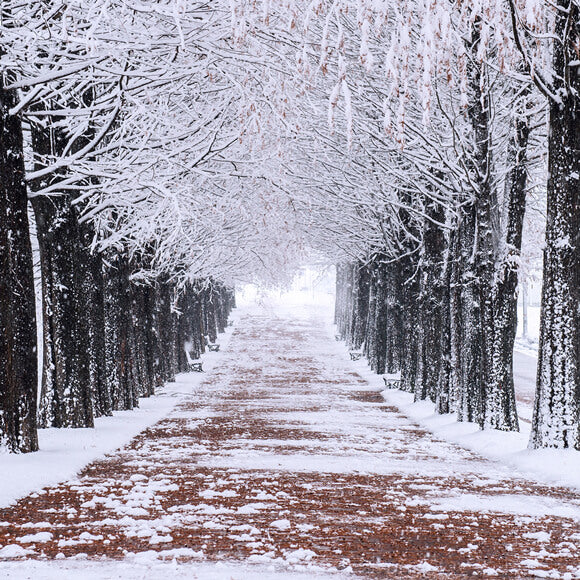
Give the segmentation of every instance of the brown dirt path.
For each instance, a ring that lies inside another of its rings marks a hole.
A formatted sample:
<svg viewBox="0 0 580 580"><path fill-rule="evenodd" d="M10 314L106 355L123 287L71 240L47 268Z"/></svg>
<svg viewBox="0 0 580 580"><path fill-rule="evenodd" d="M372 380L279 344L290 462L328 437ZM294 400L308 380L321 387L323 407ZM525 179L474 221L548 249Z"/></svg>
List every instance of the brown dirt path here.
<svg viewBox="0 0 580 580"><path fill-rule="evenodd" d="M182 561L223 560L273 564L284 569L329 569L370 577L394 578L541 577L580 579L580 496L570 490L543 486L511 475L506 468L432 436L385 403L377 391L350 369L327 338L316 315L294 319L254 314L240 321L219 369L208 375L206 383L163 420L145 431L121 450L89 465L76 479L26 497L10 508L0 509L0 546L21 546L29 552L19 557L55 560L76 557L126 559L128 555L152 551L160 558Z"/></svg>

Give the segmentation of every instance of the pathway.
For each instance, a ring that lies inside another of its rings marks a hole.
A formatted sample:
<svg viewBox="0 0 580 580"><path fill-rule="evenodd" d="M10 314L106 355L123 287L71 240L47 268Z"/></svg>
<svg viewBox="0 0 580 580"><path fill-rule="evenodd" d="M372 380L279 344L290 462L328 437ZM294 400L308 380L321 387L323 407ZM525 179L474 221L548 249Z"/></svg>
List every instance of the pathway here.
<svg viewBox="0 0 580 580"><path fill-rule="evenodd" d="M129 446L88 466L77 479L26 497L10 508L0 509L0 556L37 559L102 558L126 561L138 555L180 562L235 561L273 566L269 569L322 571L388 578L530 577L580 578L580 496L563 488L548 488L512 475L508 469L431 435L384 402L377 389L358 376L325 334L323 319L312 310L290 317L263 312L245 315L237 326L221 366L169 416L135 438Z"/></svg>

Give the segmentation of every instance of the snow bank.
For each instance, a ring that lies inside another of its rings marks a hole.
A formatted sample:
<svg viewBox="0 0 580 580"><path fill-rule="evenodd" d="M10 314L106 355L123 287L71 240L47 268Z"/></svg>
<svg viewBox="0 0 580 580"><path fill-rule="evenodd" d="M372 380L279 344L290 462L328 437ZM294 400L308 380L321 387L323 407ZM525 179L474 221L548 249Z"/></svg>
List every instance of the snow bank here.
<svg viewBox="0 0 580 580"><path fill-rule="evenodd" d="M580 452L573 450L557 450L553 449L531 450L527 448L530 432L530 424L522 421L518 433L489 430L482 431L477 424L457 422L454 414L448 415L435 414L435 405L426 401L413 403L413 395L396 390L384 390L382 394L387 402L396 406L405 414L430 431L442 438L474 451L487 458L498 461L513 468L521 476L547 484L564 486L580 490ZM379 377L374 376L375 384Z"/></svg>
<svg viewBox="0 0 580 580"><path fill-rule="evenodd" d="M304 580L323 578L344 578L343 574L308 569L307 571L289 571L280 569L275 565L238 565L230 563L179 563L175 558L165 562L157 560L157 554L147 557L147 553L120 562L108 561L92 561L85 559L55 561L51 562L43 561L4 562L0 564L0 572L5 579L26 579L61 580L65 578L82 578L86 580L98 579L149 580L164 580L168 578L194 580L198 579L209 580L261 580L265 578L269 580L287 580L291 579Z"/></svg>

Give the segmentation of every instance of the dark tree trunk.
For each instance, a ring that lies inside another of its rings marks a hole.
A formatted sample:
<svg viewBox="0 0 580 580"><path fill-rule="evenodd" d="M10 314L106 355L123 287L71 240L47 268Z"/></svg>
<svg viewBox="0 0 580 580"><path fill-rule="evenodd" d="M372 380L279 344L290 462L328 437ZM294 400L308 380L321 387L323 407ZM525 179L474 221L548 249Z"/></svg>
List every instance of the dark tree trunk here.
<svg viewBox="0 0 580 580"><path fill-rule="evenodd" d="M364 347L364 353L372 369L376 369L377 365L376 356L376 342L377 336L375 322L376 305L377 285L377 266L374 262L369 268L370 273L369 278L369 296L367 312L366 328L365 333L366 339Z"/></svg>
<svg viewBox="0 0 580 580"><path fill-rule="evenodd" d="M158 366L159 372L162 382L174 381L177 372L176 325L176 317L172 310L173 294L173 286L165 280L159 282L157 298L158 299L157 310L158 335L160 356L158 360Z"/></svg>
<svg viewBox="0 0 580 580"><path fill-rule="evenodd" d="M536 396L530 444L531 448L550 447L580 449L580 324L579 317L580 295L580 79L578 66L568 66L570 62L578 60L577 50L580 39L580 9L577 3L569 0L558 0L555 32L558 39L554 43L552 60L557 84L556 90L562 102L551 101L549 107L548 169L546 243L544 253L542 305Z"/></svg>
<svg viewBox="0 0 580 580"><path fill-rule="evenodd" d="M196 284L193 289L192 304L192 336L190 353L191 359L199 359L204 349L204 339L205 331L203 323L203 314L202 297L199 284Z"/></svg>
<svg viewBox="0 0 580 580"><path fill-rule="evenodd" d="M335 293L334 322L335 325L337 325L337 331L340 324L339 322L342 314L342 298L344 290L344 265L338 263L336 266Z"/></svg>
<svg viewBox="0 0 580 580"><path fill-rule="evenodd" d="M443 229L433 222L444 223L445 213L442 206L433 202L428 202L425 212L430 219L425 220L423 230L423 247L420 262L420 285L418 310L420 314L420 324L422 332L421 350L419 354L421 359L420 370L415 388L415 396L418 401L428 398L433 401L440 400L438 394L441 370L441 366L446 353L442 349L443 343L441 335L445 328L443 321L443 312L445 296L445 281L443 277L444 254L446 247L445 235Z"/></svg>
<svg viewBox="0 0 580 580"><path fill-rule="evenodd" d="M39 411L40 424L46 427L93 427L93 417L89 354L90 350L88 321L86 314L83 273L76 258L80 240L77 219L68 194L54 197L33 197L41 262L43 307L43 329L44 353L42 387Z"/></svg>
<svg viewBox="0 0 580 580"><path fill-rule="evenodd" d="M206 320L206 330L209 343L214 344L217 340L217 304L216 295L214 289L214 283L211 281L209 287L204 290L204 308Z"/></svg>
<svg viewBox="0 0 580 580"><path fill-rule="evenodd" d="M338 316L336 321L338 334L344 339L350 341L350 333L352 317L353 291L353 268L352 264L345 264L340 267L341 275L337 280L340 290L340 294L337 298Z"/></svg>
<svg viewBox="0 0 580 580"><path fill-rule="evenodd" d="M469 104L467 112L472 127L473 143L471 154L471 179L474 184L473 199L464 209L459 227L459 249L462 266L460 307L461 311L461 341L459 351L459 370L457 411L459 421L474 421L484 426L486 392L491 359L493 328L492 282L495 262L498 220L496 216L498 209L492 182L493 171L490 123L490 103L487 85L485 64L480 63L477 54L479 49L481 20L474 21L467 46L471 56L468 67L469 87Z"/></svg>
<svg viewBox="0 0 580 580"><path fill-rule="evenodd" d="M77 212L73 206L71 193L62 192L53 196L34 196L32 200L35 216L41 263L43 307L43 332L44 354L41 396L39 410L40 424L46 427L93 427L93 416L89 328L90 321L86 310L89 303L85 294L87 287L88 265L86 260L81 259L83 246ZM61 129L32 126L32 147L39 160L61 154L67 143L66 137ZM34 193L50 184L48 180L41 179L30 185ZM46 166L39 161L37 169ZM59 175L49 178L57 182Z"/></svg>
<svg viewBox="0 0 580 580"><path fill-rule="evenodd" d="M458 232L458 255L455 266L457 270L454 277L460 289L452 312L455 319L454 337L455 357L454 363L457 413L459 421L479 421L482 409L482 354L481 317L479 283L477 276L474 251L476 230L476 213L474 205L464 208Z"/></svg>
<svg viewBox="0 0 580 580"><path fill-rule="evenodd" d="M88 349L90 380L93 402L94 413L96 417L112 415L112 404L109 379L107 375L106 366L105 311L105 294L103 264L101 255L91 249L94 233L93 228L87 224L81 224L81 266L84 270L84 285L82 294L84 298L84 311L87 319L89 347Z"/></svg>
<svg viewBox="0 0 580 580"><path fill-rule="evenodd" d="M452 362L453 358L452 349L452 324L451 320L452 298L451 280L452 274L452 251L455 239L455 232L451 231L449 235L441 276L442 283L441 290L441 303L439 324L441 328L439 336L439 349L441 356L435 401L436 405L436 411L440 414L445 414L454 411L453 380Z"/></svg>
<svg viewBox="0 0 580 580"><path fill-rule="evenodd" d="M521 248L523 223L525 214L527 173L526 168L526 153L529 134L528 123L526 117L517 117L514 122L513 133L509 144L507 156L509 170L505 185L505 196L507 203L507 213L505 241L505 253L497 266L492 296L493 304L493 333L488 385L485 403L485 426L501 430L512 431L519 430L513 375L513 349L517 326L517 290L518 282L517 261Z"/></svg>
<svg viewBox="0 0 580 580"><path fill-rule="evenodd" d="M155 371L156 349L155 320L155 305L154 290L151 286L142 284L131 284L132 296L132 310L135 353L135 370L139 396L146 397L153 395L157 384Z"/></svg>
<svg viewBox="0 0 580 580"><path fill-rule="evenodd" d="M22 127L20 119L8 113L19 101L15 91L5 90L0 77L0 370L0 445L12 452L29 452L38 450L36 406L37 400L37 365L36 320L33 266L27 209L27 189L25 184Z"/></svg>
<svg viewBox="0 0 580 580"><path fill-rule="evenodd" d="M408 257L401 260L398 264L401 270L404 281L399 295L402 306L403 332L405 339L403 343L401 362L401 376L400 389L411 393L417 388L417 383L421 373L420 365L421 361L420 353L423 345L423 331L419 308L419 282L416 264Z"/></svg>
<svg viewBox="0 0 580 580"><path fill-rule="evenodd" d="M129 278L130 274L129 261L125 255L121 253L111 256L110 265L105 272L105 289L106 297L105 304L106 352L107 374L111 383L111 390L112 406L114 410L130 410L138 404L138 389L136 373L132 309L132 290Z"/></svg>
<svg viewBox="0 0 580 580"><path fill-rule="evenodd" d="M158 367L157 362L160 356L160 352L159 337L157 329L157 298L156 291L154 286L149 285L142 288L143 298L145 348L144 346L147 381L147 391L144 396L153 395L156 388L162 386L163 382L158 373Z"/></svg>
<svg viewBox="0 0 580 580"><path fill-rule="evenodd" d="M217 298L217 306L218 304L216 321L217 325L217 330L219 334L225 332L230 311L229 304L229 294L227 290L223 285L219 284L216 290Z"/></svg>
<svg viewBox="0 0 580 580"><path fill-rule="evenodd" d="M404 332L403 314L401 300L402 288L401 269L397 263L384 264L384 272L385 286L384 293L386 313L386 321L387 335L385 340L386 346L384 369L382 372L393 374L401 370L403 357L405 337ZM378 303L376 308L383 308Z"/></svg>
<svg viewBox="0 0 580 580"><path fill-rule="evenodd" d="M178 307L179 312L177 324L177 331L176 340L178 372L186 372L188 369L188 360L186 354L186 347L190 348L193 343L195 308L194 293L191 286L187 285L183 290L179 298Z"/></svg>
<svg viewBox="0 0 580 580"><path fill-rule="evenodd" d="M352 326L351 343L352 348L357 350L361 348L366 339L366 327L368 315L369 301L370 271L368 267L362 264L356 264L355 269L355 285L356 291Z"/></svg>
<svg viewBox="0 0 580 580"><path fill-rule="evenodd" d="M389 323L388 289L392 281L388 277L388 266L382 263L378 263L376 271L376 290L375 313L375 351L374 355L375 365L374 371L378 374L384 374L386 370L387 356L393 353L388 353L390 332Z"/></svg>

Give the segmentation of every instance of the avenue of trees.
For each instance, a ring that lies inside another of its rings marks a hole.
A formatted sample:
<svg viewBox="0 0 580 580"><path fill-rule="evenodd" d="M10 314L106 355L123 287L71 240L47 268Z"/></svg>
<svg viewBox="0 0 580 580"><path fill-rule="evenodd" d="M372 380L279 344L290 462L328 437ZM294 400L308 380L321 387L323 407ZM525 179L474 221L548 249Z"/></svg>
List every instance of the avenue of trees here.
<svg viewBox="0 0 580 580"><path fill-rule="evenodd" d="M537 392L530 446L580 448L580 273L578 256L580 156L580 6L577 0L483 0L479 2L358 0L192 2L160 0L148 3L101 0L2 2L0 34L0 440L11 451L35 451L37 426L90 427L94 417L132 406L186 366L185 342L195 359L223 327L234 301L230 287L235 280L284 281L309 247L337 263L336 324L350 348L361 349L376 373L401 373L401 388L434 401L439 412L478 422L483 429L518 430L512 366L518 284L524 224L531 197L546 201L544 255L542 310ZM42 388L37 402L37 358L33 255L30 230L41 261L43 339Z"/></svg>
<svg viewBox="0 0 580 580"><path fill-rule="evenodd" d="M224 151L236 145L247 128L241 119L244 103L235 74L229 75L224 49L230 29L223 13L210 10L206 4L168 1L146 5L121 2L2 2L1 26L0 133L0 445L13 452L37 450L37 427L91 427L95 417L136 406L139 396L146 396L187 366L186 344L194 360L224 327L234 299L231 287L234 279L258 271L265 277L274 269L255 250L263 244L273 249L279 239L258 226L261 199L249 200L246 208L225 181L234 171L224 168ZM42 288L42 349L37 345L33 258L30 230L38 250ZM37 397L37 364L42 365L42 386Z"/></svg>

